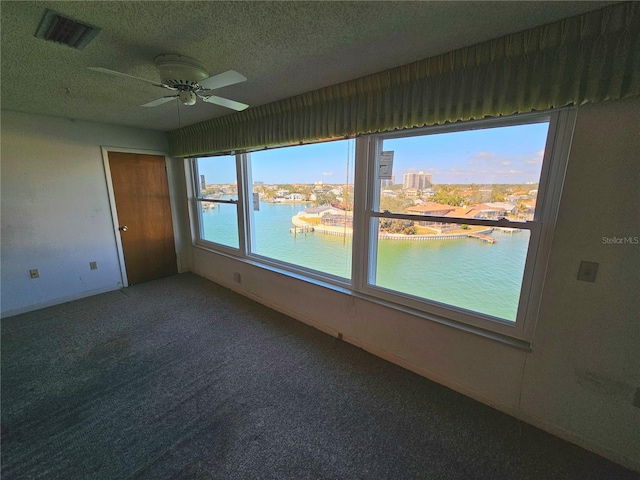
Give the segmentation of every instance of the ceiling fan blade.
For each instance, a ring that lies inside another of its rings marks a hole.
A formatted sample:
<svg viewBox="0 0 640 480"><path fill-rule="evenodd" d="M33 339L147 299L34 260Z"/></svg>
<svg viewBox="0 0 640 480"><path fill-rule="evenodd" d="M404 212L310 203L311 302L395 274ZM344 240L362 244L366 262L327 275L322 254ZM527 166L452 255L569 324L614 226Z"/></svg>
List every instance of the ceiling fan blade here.
<svg viewBox="0 0 640 480"><path fill-rule="evenodd" d="M249 105L239 102L220 97L213 95L201 98L206 102L222 106L237 111L241 111L249 107Z"/></svg>
<svg viewBox="0 0 640 480"><path fill-rule="evenodd" d="M197 83L205 89L210 90L216 89L235 84L243 82L247 80L243 75L233 70L228 70L228 71L206 78Z"/></svg>
<svg viewBox="0 0 640 480"><path fill-rule="evenodd" d="M162 97L142 105L144 107L155 107L161 105L177 98L179 97L175 94L174 96L170 96Z"/></svg>
<svg viewBox="0 0 640 480"><path fill-rule="evenodd" d="M157 82L142 78L130 75L116 71L100 67L86 67L90 70L108 74L121 77L134 79L137 80L147 82L159 87L164 87L166 86Z"/></svg>

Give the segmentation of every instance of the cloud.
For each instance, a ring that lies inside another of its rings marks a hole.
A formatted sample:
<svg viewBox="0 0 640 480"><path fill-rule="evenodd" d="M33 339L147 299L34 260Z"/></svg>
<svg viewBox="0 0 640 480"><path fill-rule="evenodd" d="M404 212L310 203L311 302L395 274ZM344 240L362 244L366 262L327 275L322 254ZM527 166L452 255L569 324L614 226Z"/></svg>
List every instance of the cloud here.
<svg viewBox="0 0 640 480"><path fill-rule="evenodd" d="M541 164L543 160L544 156L544 150L539 150L541 151L536 152L536 156L532 158L530 158L526 160L525 161L526 164Z"/></svg>
<svg viewBox="0 0 640 480"><path fill-rule="evenodd" d="M322 175L325 176L330 176L334 175L334 172L330 171L325 171L327 172L322 172Z"/></svg>
<svg viewBox="0 0 640 480"><path fill-rule="evenodd" d="M496 155L492 153L488 152L482 152L482 151L471 157L474 158L483 159L487 159L494 158Z"/></svg>
<svg viewBox="0 0 640 480"><path fill-rule="evenodd" d="M508 166L512 163L509 161L502 161L501 164L503 166Z"/></svg>

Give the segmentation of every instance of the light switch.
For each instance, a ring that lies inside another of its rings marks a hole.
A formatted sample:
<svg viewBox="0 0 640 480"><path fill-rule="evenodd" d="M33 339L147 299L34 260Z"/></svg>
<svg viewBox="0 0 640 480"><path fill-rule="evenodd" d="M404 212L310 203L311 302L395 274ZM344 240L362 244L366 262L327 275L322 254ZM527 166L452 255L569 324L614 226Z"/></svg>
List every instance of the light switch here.
<svg viewBox="0 0 640 480"><path fill-rule="evenodd" d="M598 268L599 264L594 262L581 261L577 277L578 280L588 282L595 282L596 275Z"/></svg>

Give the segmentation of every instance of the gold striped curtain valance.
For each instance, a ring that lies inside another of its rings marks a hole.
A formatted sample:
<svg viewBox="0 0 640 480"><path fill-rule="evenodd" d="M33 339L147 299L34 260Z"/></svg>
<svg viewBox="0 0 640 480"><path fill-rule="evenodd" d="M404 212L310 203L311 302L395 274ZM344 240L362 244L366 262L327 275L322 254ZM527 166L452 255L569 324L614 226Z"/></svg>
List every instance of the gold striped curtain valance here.
<svg viewBox="0 0 640 480"><path fill-rule="evenodd" d="M177 157L204 155L349 136L531 111L640 95L640 4L628 2L500 38L357 79L185 127L170 132L170 154Z"/></svg>

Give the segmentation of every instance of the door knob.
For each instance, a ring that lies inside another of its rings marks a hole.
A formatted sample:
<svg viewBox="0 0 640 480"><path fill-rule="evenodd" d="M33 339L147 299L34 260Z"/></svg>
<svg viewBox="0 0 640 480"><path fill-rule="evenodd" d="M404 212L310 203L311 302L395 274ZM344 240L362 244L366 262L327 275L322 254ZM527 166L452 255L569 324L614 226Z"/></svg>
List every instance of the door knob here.
<svg viewBox="0 0 640 480"><path fill-rule="evenodd" d="M118 230L125 232L129 229L128 228L125 224L124 226L119 227Z"/></svg>

